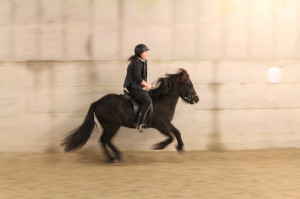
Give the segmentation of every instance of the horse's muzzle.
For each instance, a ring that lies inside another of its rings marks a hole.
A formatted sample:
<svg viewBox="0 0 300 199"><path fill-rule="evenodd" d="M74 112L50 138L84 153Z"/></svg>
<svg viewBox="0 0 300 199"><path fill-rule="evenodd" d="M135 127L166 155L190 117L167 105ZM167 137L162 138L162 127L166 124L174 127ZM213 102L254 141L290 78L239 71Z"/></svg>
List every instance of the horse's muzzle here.
<svg viewBox="0 0 300 199"><path fill-rule="evenodd" d="M191 95L193 96L186 97L184 98L186 102L190 104L194 104L199 102L199 97L196 95Z"/></svg>
<svg viewBox="0 0 300 199"><path fill-rule="evenodd" d="M199 101L199 98L197 94L192 97L193 98L193 102L196 103L200 102Z"/></svg>

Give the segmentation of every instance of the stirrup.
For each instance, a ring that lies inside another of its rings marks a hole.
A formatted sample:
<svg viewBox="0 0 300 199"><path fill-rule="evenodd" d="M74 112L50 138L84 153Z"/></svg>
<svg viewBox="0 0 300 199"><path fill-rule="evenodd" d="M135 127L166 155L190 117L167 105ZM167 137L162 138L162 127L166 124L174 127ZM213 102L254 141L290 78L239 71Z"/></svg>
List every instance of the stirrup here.
<svg viewBox="0 0 300 199"><path fill-rule="evenodd" d="M141 125L136 124L133 126L135 126L137 130L141 133L143 133L143 126L145 125L141 124Z"/></svg>

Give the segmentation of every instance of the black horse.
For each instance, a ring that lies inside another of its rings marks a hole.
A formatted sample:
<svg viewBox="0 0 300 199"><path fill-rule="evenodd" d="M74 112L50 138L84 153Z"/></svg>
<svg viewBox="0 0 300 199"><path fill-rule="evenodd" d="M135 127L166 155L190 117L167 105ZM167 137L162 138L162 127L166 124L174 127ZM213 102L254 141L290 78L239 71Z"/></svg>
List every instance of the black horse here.
<svg viewBox="0 0 300 199"><path fill-rule="evenodd" d="M61 144L66 152L81 148L86 143L95 127L97 126L94 120L94 113L103 129L103 133L100 139L100 141L107 156L110 162L119 161L121 160L121 155L118 149L113 144L111 141L112 137L115 136L120 127L123 126L131 128L134 128L134 124L135 120L134 115L133 108L130 102L123 99L118 94L108 94L92 104L82 125L73 131L63 140ZM173 141L172 133L176 138L178 142L177 149L179 152L183 150L183 143L180 132L175 128L171 122L172 121L176 105L178 101L179 97L189 104L197 103L199 100L188 74L185 69L179 69L179 72L175 74L169 74L165 77L158 80L156 88L150 91L153 102L153 114L147 121L147 127L155 128L168 137L167 139L153 146L156 150L164 148ZM109 152L109 148L113 151L114 155Z"/></svg>

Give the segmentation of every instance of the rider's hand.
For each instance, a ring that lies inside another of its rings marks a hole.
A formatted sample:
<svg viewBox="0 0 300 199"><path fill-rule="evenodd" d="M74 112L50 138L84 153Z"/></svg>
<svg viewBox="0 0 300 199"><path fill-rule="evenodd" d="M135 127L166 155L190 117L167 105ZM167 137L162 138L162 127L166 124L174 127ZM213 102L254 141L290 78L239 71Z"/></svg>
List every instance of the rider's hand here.
<svg viewBox="0 0 300 199"><path fill-rule="evenodd" d="M146 90L151 90L152 86L151 85L147 83L146 88L148 89Z"/></svg>

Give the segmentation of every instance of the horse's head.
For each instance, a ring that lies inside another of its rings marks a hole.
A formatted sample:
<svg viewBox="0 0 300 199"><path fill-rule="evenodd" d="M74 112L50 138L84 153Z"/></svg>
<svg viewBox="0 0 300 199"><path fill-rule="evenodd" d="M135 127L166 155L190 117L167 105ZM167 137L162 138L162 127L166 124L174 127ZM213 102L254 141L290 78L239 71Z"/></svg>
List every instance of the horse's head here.
<svg viewBox="0 0 300 199"><path fill-rule="evenodd" d="M166 77L158 79L158 87L150 92L153 99L158 99L160 95L161 96L170 95L176 95L180 97L186 102L190 104L198 103L199 99L193 86L192 82L189 77L188 73L183 69L179 69L178 73L174 74L167 74Z"/></svg>
<svg viewBox="0 0 300 199"><path fill-rule="evenodd" d="M179 96L186 102L190 104L198 103L199 99L199 98L193 86L193 84L189 77L189 76L186 70L182 69L179 69L179 75L177 80L178 86L178 87L177 91Z"/></svg>

